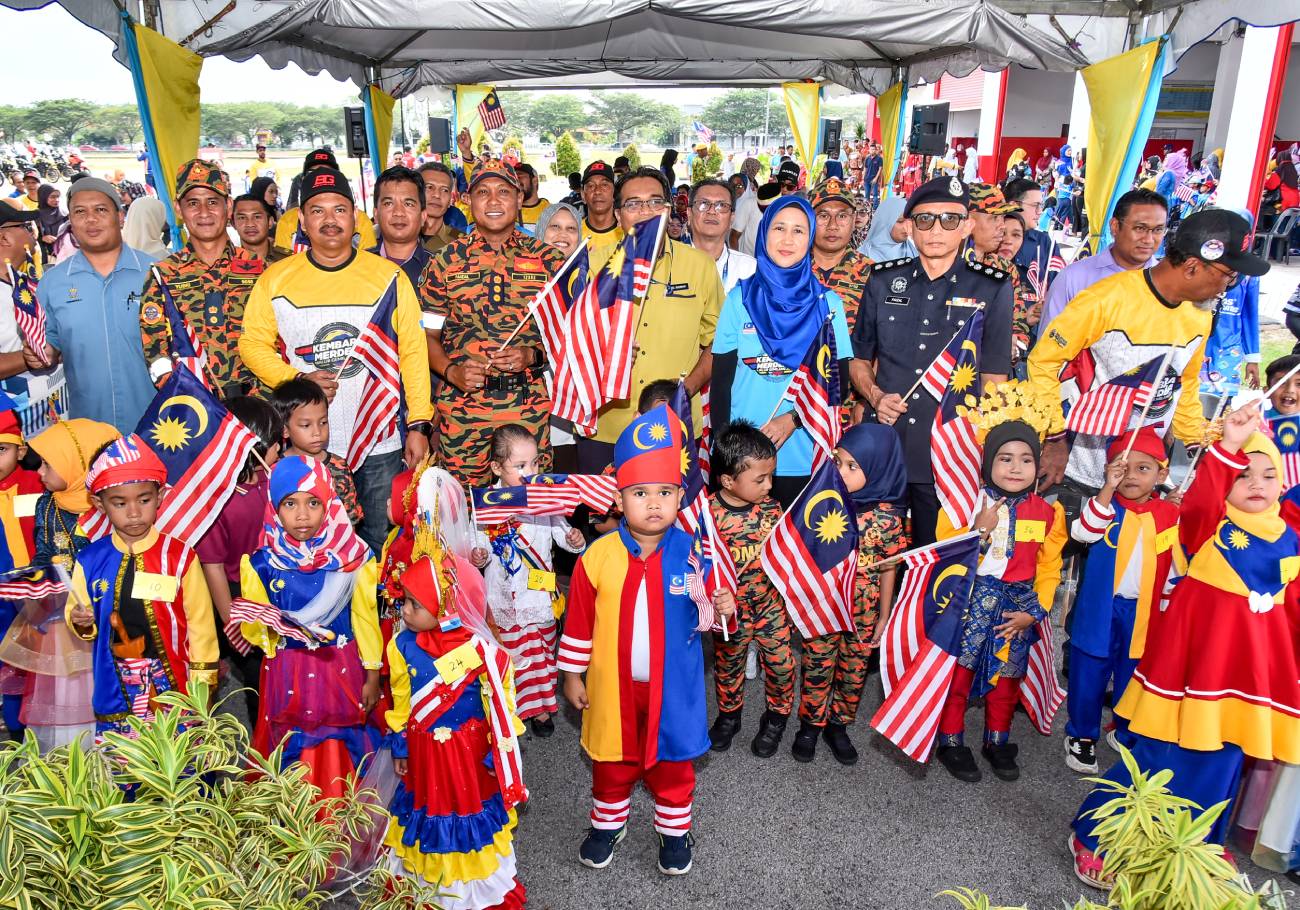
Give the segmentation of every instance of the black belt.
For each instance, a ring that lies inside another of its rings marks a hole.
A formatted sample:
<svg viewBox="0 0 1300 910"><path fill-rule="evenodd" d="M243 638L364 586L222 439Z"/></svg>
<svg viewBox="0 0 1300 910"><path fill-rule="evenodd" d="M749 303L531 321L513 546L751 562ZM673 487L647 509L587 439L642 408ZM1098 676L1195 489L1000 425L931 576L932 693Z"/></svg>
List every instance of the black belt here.
<svg viewBox="0 0 1300 910"><path fill-rule="evenodd" d="M517 373L496 373L488 375L485 379L483 388L487 391L511 391L528 387L532 382L534 378L530 369Z"/></svg>

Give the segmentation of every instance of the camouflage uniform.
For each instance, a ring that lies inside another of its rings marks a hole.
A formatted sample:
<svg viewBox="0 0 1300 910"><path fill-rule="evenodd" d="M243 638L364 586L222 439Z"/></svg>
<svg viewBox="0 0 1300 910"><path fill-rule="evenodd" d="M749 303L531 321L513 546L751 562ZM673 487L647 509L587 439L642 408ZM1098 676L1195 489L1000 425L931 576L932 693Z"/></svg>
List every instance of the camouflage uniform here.
<svg viewBox="0 0 1300 910"><path fill-rule="evenodd" d="M709 501L715 524L738 569L743 566L736 595L738 630L725 642L720 634L714 636L715 665L714 670L718 709L723 712L740 711L743 706L746 656L751 642L755 644L762 660L767 709L787 717L793 706L794 659L791 644L791 627L782 598L766 575L757 557L763 541L781 518L781 506L773 499L741 509L732 507L715 494Z"/></svg>
<svg viewBox="0 0 1300 910"><path fill-rule="evenodd" d="M245 304L253 286L266 266L264 261L228 243L224 252L211 266L198 257L190 245L156 263L155 268L167 287L181 315L186 319L206 352L209 371L219 396L243 394L258 388L257 380L238 355L238 343L242 330ZM153 275L146 282L140 306L140 323L145 362L156 385L171 371L171 329L164 310L164 297ZM178 174L176 199L180 199L190 190L201 186L229 199L229 184L217 165L196 158L183 164Z"/></svg>
<svg viewBox="0 0 1300 910"><path fill-rule="evenodd" d="M903 511L895 506L881 504L876 509L858 515L859 539L858 573L855 582L854 621L856 634L834 633L804 641L801 664L802 680L799 714L801 720L820 727L830 723L851 725L855 720L867 674L867 666L879 613L880 575L878 571L864 571L868 565L903 551L908 547Z"/></svg>
<svg viewBox="0 0 1300 910"><path fill-rule="evenodd" d="M872 273L873 261L849 245L837 266L824 270L813 263L813 273L826 288L836 293L841 299L850 334L853 332L869 279ZM856 210L856 202L843 181L833 177L818 185L808 197L814 209L829 201L838 201ZM846 427L853 423L853 412L858 403L855 391L850 387L841 407L842 424ZM839 358L853 357L853 351L836 351Z"/></svg>
<svg viewBox="0 0 1300 910"><path fill-rule="evenodd" d="M517 230L496 250L475 233L461 236L436 253L426 272L420 303L433 318L442 317L441 342L453 365L474 358L485 361L528 314L527 304L565 260L559 251ZM528 428L539 440L543 470L550 469L549 436L550 398L544 379L545 363L516 374L489 373L486 387L465 393L444 381L436 393L437 447L441 465L468 486L482 486L490 482L487 442L495 426L516 422ZM511 344L541 349L542 341L535 320L529 320ZM426 315L426 327L433 326Z"/></svg>
<svg viewBox="0 0 1300 910"><path fill-rule="evenodd" d="M1027 282L1021 280L1019 271L1012 261L993 251L976 260L993 267L1010 276L1013 290L1012 333L1012 347L1013 363L1025 360L1035 328L1041 317L1042 303ZM969 185L970 195L970 211L998 215L1004 215L1021 211L1020 204L1006 201L1001 189L991 184L973 183ZM968 255L974 257L973 247L968 247Z"/></svg>

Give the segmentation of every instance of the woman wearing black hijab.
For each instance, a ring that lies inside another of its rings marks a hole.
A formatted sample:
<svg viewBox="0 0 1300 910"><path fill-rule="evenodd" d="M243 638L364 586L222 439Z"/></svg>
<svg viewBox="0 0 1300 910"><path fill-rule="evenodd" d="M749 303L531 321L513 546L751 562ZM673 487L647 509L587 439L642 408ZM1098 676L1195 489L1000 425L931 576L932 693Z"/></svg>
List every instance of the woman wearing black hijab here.
<svg viewBox="0 0 1300 910"><path fill-rule="evenodd" d="M254 196L266 202L277 215L281 214L283 210L279 203L279 194L278 187L273 178L264 176L254 179L250 185L249 194Z"/></svg>
<svg viewBox="0 0 1300 910"><path fill-rule="evenodd" d="M51 185L45 184L39 187L37 196L38 208L37 231L43 253L47 261L52 257L60 235L68 223L68 217L62 213L59 206L61 194L59 190Z"/></svg>
<svg viewBox="0 0 1300 910"><path fill-rule="evenodd" d="M660 170L664 175L670 187L675 186L677 181L675 175L674 168L678 158L678 150L671 148L665 150L661 158Z"/></svg>

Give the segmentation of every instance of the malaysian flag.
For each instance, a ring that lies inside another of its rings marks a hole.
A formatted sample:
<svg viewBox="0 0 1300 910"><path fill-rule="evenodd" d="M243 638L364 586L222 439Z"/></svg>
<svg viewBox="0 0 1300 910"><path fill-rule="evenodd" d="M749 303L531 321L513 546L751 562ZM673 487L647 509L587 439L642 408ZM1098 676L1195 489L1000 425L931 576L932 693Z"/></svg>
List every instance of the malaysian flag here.
<svg viewBox="0 0 1300 910"><path fill-rule="evenodd" d="M478 111L483 128L487 131L503 128L507 121L506 115L496 92L492 89L478 105Z"/></svg>
<svg viewBox="0 0 1300 910"><path fill-rule="evenodd" d="M35 263L29 256L23 266L17 270L8 265L16 323L23 340L46 365L50 362L46 354L48 344L46 330L46 316L36 292L38 282Z"/></svg>
<svg viewBox="0 0 1300 910"><path fill-rule="evenodd" d="M1195 202L1197 195L1196 189L1187 184L1180 184L1174 191L1174 196L1182 202L1190 204Z"/></svg>
<svg viewBox="0 0 1300 910"><path fill-rule="evenodd" d="M346 458L349 469L356 472L375 445L393 435L397 429L400 389L400 364L395 320L397 300L396 276L390 283L366 326L361 330L350 356L361 362L367 371L363 385Z"/></svg>
<svg viewBox="0 0 1300 910"><path fill-rule="evenodd" d="M951 367L944 367L947 376L935 415L931 438L931 459L939 502L954 528L967 528L975 513L981 490L981 451L972 423L956 409L976 392L984 316L983 310L976 310L963 328L936 361L938 363L949 355L949 349L956 345Z"/></svg>
<svg viewBox="0 0 1300 910"><path fill-rule="evenodd" d="M521 515L541 516L570 515L581 502L581 498L576 487L569 484L528 483L521 485L502 487L476 488L471 490L472 503L476 522L480 525L495 525Z"/></svg>
<svg viewBox="0 0 1300 910"><path fill-rule="evenodd" d="M1163 371L1167 355L1162 355L1108 381L1083 392L1073 404L1066 419L1066 428L1080 434L1102 436L1119 436L1127 430L1134 409L1146 406Z"/></svg>
<svg viewBox="0 0 1300 910"><path fill-rule="evenodd" d="M833 460L825 459L813 473L809 482L763 543L761 551L762 567L785 601L792 620L805 639L837 632L853 631L852 602L858 555L858 531L855 511Z"/></svg>
<svg viewBox="0 0 1300 910"><path fill-rule="evenodd" d="M700 140L706 143L712 142L714 138L714 132L700 121L696 119L693 123L693 128Z"/></svg>
<svg viewBox="0 0 1300 910"><path fill-rule="evenodd" d="M979 535L973 532L908 552L904 557L906 569L893 609L882 634L880 669L885 698L870 725L915 761L925 762L933 745L942 708L947 697L960 649L963 615L973 586L979 557Z"/></svg>
<svg viewBox="0 0 1300 910"><path fill-rule="evenodd" d="M207 356L192 327L180 311L168 286L157 269L153 268L153 275L163 298L163 314L168 324L170 340L170 356L174 364L183 364L207 386Z"/></svg>
<svg viewBox="0 0 1300 910"><path fill-rule="evenodd" d="M669 406L682 422L687 463L683 476L683 498L677 521L678 525L693 535L700 554L692 553L694 571L702 571L701 560L707 560L716 573L713 579L713 587L721 587L734 592L738 589L738 573L729 549L721 540L715 525L708 500L707 483L693 439L693 422L690 399L683 382L680 381ZM697 578L698 590L692 590L691 595L701 610L701 631L714 627L712 601L705 607L700 596L705 590L705 573ZM728 632L735 628L734 620L723 631ZM706 617L710 621L704 625Z"/></svg>
<svg viewBox="0 0 1300 910"><path fill-rule="evenodd" d="M525 478L526 483L552 485L561 484L570 486L577 491L580 503L595 513L603 515L609 512L617 495L616 478L611 474L592 475L555 473L533 475Z"/></svg>
<svg viewBox="0 0 1300 910"><path fill-rule="evenodd" d="M937 400L942 399L961 357L963 349L977 352L982 337L983 315L981 307L953 337L927 368L920 381L921 386ZM974 385L974 379L963 375L963 389Z"/></svg>
<svg viewBox="0 0 1300 910"><path fill-rule="evenodd" d="M1284 491L1300 483L1300 417L1272 417L1268 422L1276 446L1282 458L1284 471L1283 486Z"/></svg>
<svg viewBox="0 0 1300 910"><path fill-rule="evenodd" d="M179 365L158 392L137 426L136 433L155 453L167 469L168 485L158 513L157 526L160 531L194 546L214 520L233 491L236 480L257 440L256 436L240 423L186 366Z"/></svg>
<svg viewBox="0 0 1300 910"><path fill-rule="evenodd" d="M243 598L234 598L231 603L230 614L231 618L226 628L237 627L239 623L261 624L281 637L290 638L311 645L317 644L320 639L279 609L271 605ZM244 639L241 632L240 639Z"/></svg>
<svg viewBox="0 0 1300 910"><path fill-rule="evenodd" d="M48 596L66 593L68 588L66 583L56 578L49 577L43 569L34 569L29 566L19 570L27 576L22 578L14 577L0 581L0 599L13 600L39 599Z"/></svg>
<svg viewBox="0 0 1300 910"><path fill-rule="evenodd" d="M793 375L784 397L794 402L794 409L818 448L815 460L832 455L842 434L840 419L841 389L836 347L831 321L828 317L819 329L801 363Z"/></svg>
<svg viewBox="0 0 1300 910"><path fill-rule="evenodd" d="M553 415L573 422L584 436L595 433L598 410L607 402L625 398L630 394L634 338L639 302L648 289L656 252L665 222L662 215L632 229L598 273L589 277L585 287L569 309L562 355L555 366Z"/></svg>
<svg viewBox="0 0 1300 910"><path fill-rule="evenodd" d="M536 320L550 363L558 363L563 353L568 314L574 302L581 294L586 282L589 269L588 239L584 238L581 244L536 297L529 302L529 309Z"/></svg>

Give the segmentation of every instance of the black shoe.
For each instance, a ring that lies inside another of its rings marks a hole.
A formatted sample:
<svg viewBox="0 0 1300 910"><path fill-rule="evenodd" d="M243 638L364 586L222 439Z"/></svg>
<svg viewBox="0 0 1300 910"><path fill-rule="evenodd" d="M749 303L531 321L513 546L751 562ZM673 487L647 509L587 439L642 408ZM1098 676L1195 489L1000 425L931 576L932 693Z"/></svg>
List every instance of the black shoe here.
<svg viewBox="0 0 1300 910"><path fill-rule="evenodd" d="M549 715L544 717L533 717L529 722L532 733L539 738L546 738L552 736L555 731L555 726L553 718Z"/></svg>
<svg viewBox="0 0 1300 910"><path fill-rule="evenodd" d="M844 724L828 723L821 734L823 738L831 749L836 760L841 764L847 766L854 765L858 759L858 753L847 734Z"/></svg>
<svg viewBox="0 0 1300 910"><path fill-rule="evenodd" d="M1076 772L1087 774L1098 774L1099 768L1096 757L1096 740L1072 737L1067 736L1065 740L1066 758L1067 767Z"/></svg>
<svg viewBox="0 0 1300 910"><path fill-rule="evenodd" d="M982 774L974 759L972 751L964 745L940 746L936 752L937 757L951 775L961 781L974 783L981 780Z"/></svg>
<svg viewBox="0 0 1300 910"><path fill-rule="evenodd" d="M580 847L579 854L579 859L582 864L594 869L602 869L608 866L612 859L614 848L626 835L626 825L615 830L590 828L588 834Z"/></svg>
<svg viewBox="0 0 1300 910"><path fill-rule="evenodd" d="M751 744L751 750L753 754L761 758L769 758L773 756L779 747L788 719L787 715L779 714L767 709L761 717L759 730Z"/></svg>
<svg viewBox="0 0 1300 910"><path fill-rule="evenodd" d="M731 712L720 712L709 730L712 750L721 752L729 749L732 741L741 728L741 712L736 710Z"/></svg>
<svg viewBox="0 0 1300 910"><path fill-rule="evenodd" d="M1006 781L1015 781L1020 777L1020 771L1015 760L1018 753L1018 746L1012 743L994 744L986 743L982 748L982 754L990 764L995 775L1000 779Z"/></svg>
<svg viewBox="0 0 1300 910"><path fill-rule="evenodd" d="M658 870L665 875L683 875L689 872L692 866L692 847L694 842L692 834L688 832L686 834L675 836L659 834L660 846L658 857Z"/></svg>
<svg viewBox="0 0 1300 910"><path fill-rule="evenodd" d="M817 740L820 733L820 728L805 721L801 721L800 727L796 734L792 747L792 755L797 761L805 763L812 761L815 757Z"/></svg>

